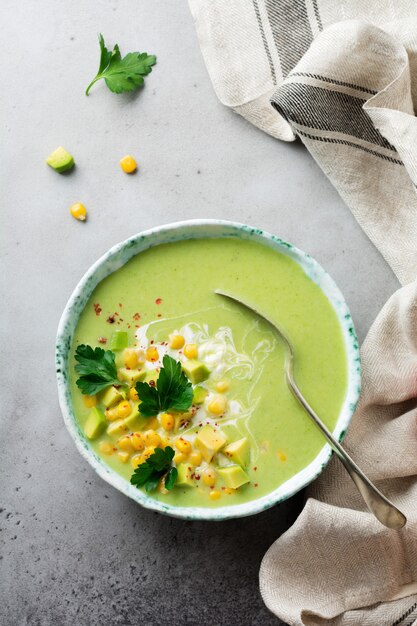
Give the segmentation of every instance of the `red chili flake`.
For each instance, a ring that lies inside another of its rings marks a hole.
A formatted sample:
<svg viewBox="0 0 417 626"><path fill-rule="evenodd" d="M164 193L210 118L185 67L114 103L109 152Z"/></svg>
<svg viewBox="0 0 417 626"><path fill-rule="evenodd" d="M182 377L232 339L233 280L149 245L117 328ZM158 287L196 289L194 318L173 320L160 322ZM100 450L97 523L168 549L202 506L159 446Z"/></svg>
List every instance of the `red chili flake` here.
<svg viewBox="0 0 417 626"><path fill-rule="evenodd" d="M102 344L106 344L107 342L107 338L103 337L99 337L98 340L99 343Z"/></svg>
<svg viewBox="0 0 417 626"><path fill-rule="evenodd" d="M123 318L120 318L120 322L123 322L124 321Z"/></svg>
<svg viewBox="0 0 417 626"><path fill-rule="evenodd" d="M151 340L150 343L153 344L154 344L154 340Z"/></svg>
<svg viewBox="0 0 417 626"><path fill-rule="evenodd" d="M135 328L140 328L140 325L136 324L135 323Z"/></svg>
<svg viewBox="0 0 417 626"><path fill-rule="evenodd" d="M131 327L131 325L129 324L127 324L127 328L130 329Z"/></svg>
<svg viewBox="0 0 417 626"><path fill-rule="evenodd" d="M115 322L114 314L113 316L109 316L106 321L111 324L114 324Z"/></svg>
<svg viewBox="0 0 417 626"><path fill-rule="evenodd" d="M155 386L155 382L154 380L150 380L148 384L149 384L149 386L153 387Z"/></svg>
<svg viewBox="0 0 417 626"><path fill-rule="evenodd" d="M158 319L159 318L163 315L159 313L157 315Z"/></svg>
<svg viewBox="0 0 417 626"><path fill-rule="evenodd" d="M254 487L257 488L258 487L258 483L254 483Z"/></svg>
<svg viewBox="0 0 417 626"><path fill-rule="evenodd" d="M123 306L123 304L119 302L118 304L121 309Z"/></svg>
<svg viewBox="0 0 417 626"><path fill-rule="evenodd" d="M138 320L142 317L140 315L137 311L133 316L133 319L137 321Z"/></svg>
<svg viewBox="0 0 417 626"><path fill-rule="evenodd" d="M102 309L99 304L100 303L94 303L93 305L95 313L98 317L101 314L102 310Z"/></svg>
<svg viewBox="0 0 417 626"><path fill-rule="evenodd" d="M254 469L252 470L257 471L257 466L256 466L252 468Z"/></svg>
<svg viewBox="0 0 417 626"><path fill-rule="evenodd" d="M195 480L199 481L201 477L199 476L201 475L195 475Z"/></svg>
<svg viewBox="0 0 417 626"><path fill-rule="evenodd" d="M160 297L156 299L155 302L158 306L159 305L162 303L162 297L161 299Z"/></svg>

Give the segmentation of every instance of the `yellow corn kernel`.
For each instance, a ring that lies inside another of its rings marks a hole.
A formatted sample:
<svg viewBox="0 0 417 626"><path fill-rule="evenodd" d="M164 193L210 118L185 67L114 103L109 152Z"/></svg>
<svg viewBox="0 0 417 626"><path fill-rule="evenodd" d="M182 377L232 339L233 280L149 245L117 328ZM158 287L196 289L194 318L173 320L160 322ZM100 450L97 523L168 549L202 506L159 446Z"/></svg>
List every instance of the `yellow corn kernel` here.
<svg viewBox="0 0 417 626"><path fill-rule="evenodd" d="M89 396L87 395L83 395L83 398L84 404L87 408L91 408L96 406L97 404L97 399L96 395Z"/></svg>
<svg viewBox="0 0 417 626"><path fill-rule="evenodd" d="M126 155L119 162L121 167L124 172L130 174L134 172L137 168L137 164L135 159L130 155Z"/></svg>
<svg viewBox="0 0 417 626"><path fill-rule="evenodd" d="M191 442L181 437L176 440L175 445L177 449L181 452L185 454L189 454L191 452L192 448Z"/></svg>
<svg viewBox="0 0 417 626"><path fill-rule="evenodd" d="M198 466L201 464L202 460L202 456L201 452L197 451L190 453L189 460L190 464L195 465L193 466Z"/></svg>
<svg viewBox="0 0 417 626"><path fill-rule="evenodd" d="M118 406L111 408L105 410L105 416L107 417L108 421L113 421L119 418L120 416L118 412Z"/></svg>
<svg viewBox="0 0 417 626"><path fill-rule="evenodd" d="M157 418L155 417L154 417L150 419L147 424L150 430L157 430L160 426L160 425Z"/></svg>
<svg viewBox="0 0 417 626"><path fill-rule="evenodd" d="M129 452L125 451L119 451L118 453L118 457L121 462L126 463L128 460L130 455Z"/></svg>
<svg viewBox="0 0 417 626"><path fill-rule="evenodd" d="M124 418L129 416L131 412L132 409L130 404L128 400L124 400L117 405L117 413L120 418Z"/></svg>
<svg viewBox="0 0 417 626"><path fill-rule="evenodd" d="M202 473L202 479L205 485L212 487L215 485L216 479L216 474L215 470L211 467L207 467Z"/></svg>
<svg viewBox="0 0 417 626"><path fill-rule="evenodd" d="M215 387L218 392L223 393L227 391L229 389L230 385L229 381L227 381L223 380L216 383Z"/></svg>
<svg viewBox="0 0 417 626"><path fill-rule="evenodd" d="M287 455L283 452L278 450L277 455L280 461L285 462L287 459Z"/></svg>
<svg viewBox="0 0 417 626"><path fill-rule="evenodd" d="M227 405L227 401L225 396L221 395L217 395L208 403L207 407L210 412L215 415L220 415L224 413L226 409Z"/></svg>
<svg viewBox="0 0 417 626"><path fill-rule="evenodd" d="M184 345L185 341L184 336L180 335L173 334L169 336L169 347L172 349L181 349Z"/></svg>
<svg viewBox="0 0 417 626"><path fill-rule="evenodd" d="M143 460L145 461L153 454L155 450L155 446L152 445L152 446L147 447L143 453L142 454Z"/></svg>
<svg viewBox="0 0 417 626"><path fill-rule="evenodd" d="M213 490L209 492L209 498L212 500L218 500L221 496L221 492L216 490Z"/></svg>
<svg viewBox="0 0 417 626"><path fill-rule="evenodd" d="M125 348L123 351L123 362L125 367L129 369L135 369L138 364L138 356L136 350L132 348Z"/></svg>
<svg viewBox="0 0 417 626"><path fill-rule="evenodd" d="M168 431L172 430L175 424L175 419L172 414L166 413L164 413L160 415L160 422L163 428L167 431Z"/></svg>
<svg viewBox="0 0 417 626"><path fill-rule="evenodd" d="M226 486L223 490L225 494L230 495L232 495L233 494L235 490L231 488L227 487Z"/></svg>
<svg viewBox="0 0 417 626"><path fill-rule="evenodd" d="M173 459L174 463L178 465L178 464L182 463L186 460L187 456L184 453L180 452L176 452Z"/></svg>
<svg viewBox="0 0 417 626"><path fill-rule="evenodd" d="M161 437L161 439L160 443L158 447L164 448L171 445L169 439L170 438L167 438Z"/></svg>
<svg viewBox="0 0 417 626"><path fill-rule="evenodd" d="M131 387L129 391L129 397L132 401L137 402L138 402L139 398L138 394L135 388L136 387Z"/></svg>
<svg viewBox="0 0 417 626"><path fill-rule="evenodd" d="M108 442L102 441L104 442L100 442L99 447L99 451L103 454L107 455L111 455L112 454L114 449L112 444Z"/></svg>
<svg viewBox="0 0 417 626"><path fill-rule="evenodd" d="M132 452L134 448L132 444L132 442L131 437L127 436L121 436L117 442L117 446L122 450L128 452Z"/></svg>
<svg viewBox="0 0 417 626"><path fill-rule="evenodd" d="M159 358L159 354L157 348L153 346L150 346L146 351L146 360L153 362L159 361L158 360Z"/></svg>
<svg viewBox="0 0 417 626"><path fill-rule="evenodd" d="M144 462L143 455L141 454L135 454L131 459L131 464L133 468L134 469L135 469L141 464Z"/></svg>
<svg viewBox="0 0 417 626"><path fill-rule="evenodd" d="M76 219L80 221L85 221L87 216L87 211L85 206L81 203L74 203L70 208L70 212L72 216Z"/></svg>
<svg viewBox="0 0 417 626"><path fill-rule="evenodd" d="M185 356L189 359L193 359L197 358L198 354L198 349L196 344L186 344L184 348L183 352Z"/></svg>
<svg viewBox="0 0 417 626"><path fill-rule="evenodd" d="M165 486L165 477L162 477L158 483L157 487L157 491L162 494L165 495L169 493Z"/></svg>
<svg viewBox="0 0 417 626"><path fill-rule="evenodd" d="M139 432L134 432L130 437L132 447L136 450L140 451L144 449L145 445L144 439L141 433Z"/></svg>
<svg viewBox="0 0 417 626"><path fill-rule="evenodd" d="M151 446L158 447L161 442L161 438L159 434L154 431L154 430L150 429L143 434L144 441L147 446Z"/></svg>

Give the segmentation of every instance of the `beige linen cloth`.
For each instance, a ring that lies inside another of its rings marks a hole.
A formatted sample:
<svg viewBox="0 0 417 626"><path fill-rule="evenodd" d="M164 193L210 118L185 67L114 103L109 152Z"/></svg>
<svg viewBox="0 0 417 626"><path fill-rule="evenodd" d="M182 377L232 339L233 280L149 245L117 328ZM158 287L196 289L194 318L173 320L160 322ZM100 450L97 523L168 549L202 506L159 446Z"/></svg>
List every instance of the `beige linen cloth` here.
<svg viewBox="0 0 417 626"><path fill-rule="evenodd" d="M335 459L310 489L307 504L293 527L275 542L264 557L260 572L261 593L269 609L290 625L329 626L408 626L417 622L417 281L417 151L417 0L189 0L202 51L213 85L220 100L272 136L290 142L298 136L338 190L360 224L389 263L404 287L394 294L375 321L362 348L363 388L361 399L344 445L373 480L409 516L406 528L398 532L385 529L367 511L345 471Z"/></svg>

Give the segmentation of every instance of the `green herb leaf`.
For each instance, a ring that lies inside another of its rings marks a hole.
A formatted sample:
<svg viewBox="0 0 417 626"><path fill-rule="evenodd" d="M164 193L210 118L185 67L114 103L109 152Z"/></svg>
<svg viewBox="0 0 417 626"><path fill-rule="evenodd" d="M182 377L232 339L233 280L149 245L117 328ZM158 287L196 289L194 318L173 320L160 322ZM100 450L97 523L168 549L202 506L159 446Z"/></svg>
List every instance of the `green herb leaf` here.
<svg viewBox="0 0 417 626"><path fill-rule="evenodd" d="M129 53L122 58L118 44L114 46L113 51L107 50L102 34L99 35L100 53L100 60L98 73L86 89L86 95L88 95L92 85L100 79L104 79L109 89L114 93L131 92L144 84L144 77L152 71L152 67L156 62L156 56L145 53L135 52Z"/></svg>
<svg viewBox="0 0 417 626"><path fill-rule="evenodd" d="M84 395L93 395L113 384L121 384L117 377L117 372L115 362L115 354L111 351L107 351L97 346L94 350L91 346L83 344L77 347L75 354L76 361L75 370L81 376L77 379L76 384Z"/></svg>
<svg viewBox="0 0 417 626"><path fill-rule="evenodd" d="M156 488L160 479L165 475L165 485L168 490L172 489L175 484L177 477L177 472L176 468L172 467L172 460L174 456L174 451L169 445L164 448L166 449L156 448L153 454L143 463L136 468L130 479L131 484L139 488L144 486L148 493Z"/></svg>
<svg viewBox="0 0 417 626"><path fill-rule="evenodd" d="M159 412L168 410L185 411L191 407L193 395L192 385L181 369L181 364L168 355L163 356L163 366L160 371L156 386L151 386L147 383L141 382L136 383L136 390L141 401L139 408L140 413L145 417L156 416Z"/></svg>
<svg viewBox="0 0 417 626"><path fill-rule="evenodd" d="M165 480L165 487L167 490L171 490L174 486L178 476L178 472L176 468L175 467L171 467L171 468L166 475Z"/></svg>

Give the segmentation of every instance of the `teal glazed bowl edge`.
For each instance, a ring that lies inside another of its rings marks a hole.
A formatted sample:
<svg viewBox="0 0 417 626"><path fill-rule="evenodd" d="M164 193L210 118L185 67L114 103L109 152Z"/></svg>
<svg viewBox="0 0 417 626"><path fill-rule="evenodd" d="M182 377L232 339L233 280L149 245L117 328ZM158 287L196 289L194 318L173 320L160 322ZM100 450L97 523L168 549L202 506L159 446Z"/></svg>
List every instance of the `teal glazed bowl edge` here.
<svg viewBox="0 0 417 626"><path fill-rule="evenodd" d="M97 284L142 251L160 244L190 239L233 237L255 241L274 249L294 259L321 289L335 310L342 330L347 357L348 380L346 396L332 434L340 441L344 438L359 399L361 380L361 371L359 347L354 326L349 309L339 289L333 280L311 256L292 245L271 234L260 229L229 221L204 219L178 222L157 227L137 234L114 246L92 265L79 282L68 301L59 323L56 342L56 370L59 401L65 424L79 451L102 479L144 507L174 517L189 520L203 520L218 521L252 515L263 511L287 499L308 485L323 471L332 454L330 446L326 443L312 462L272 492L250 502L216 508L196 507L181 507L165 504L154 499L132 485L128 481L105 464L90 446L77 420L72 407L68 370L73 335L81 313Z"/></svg>

